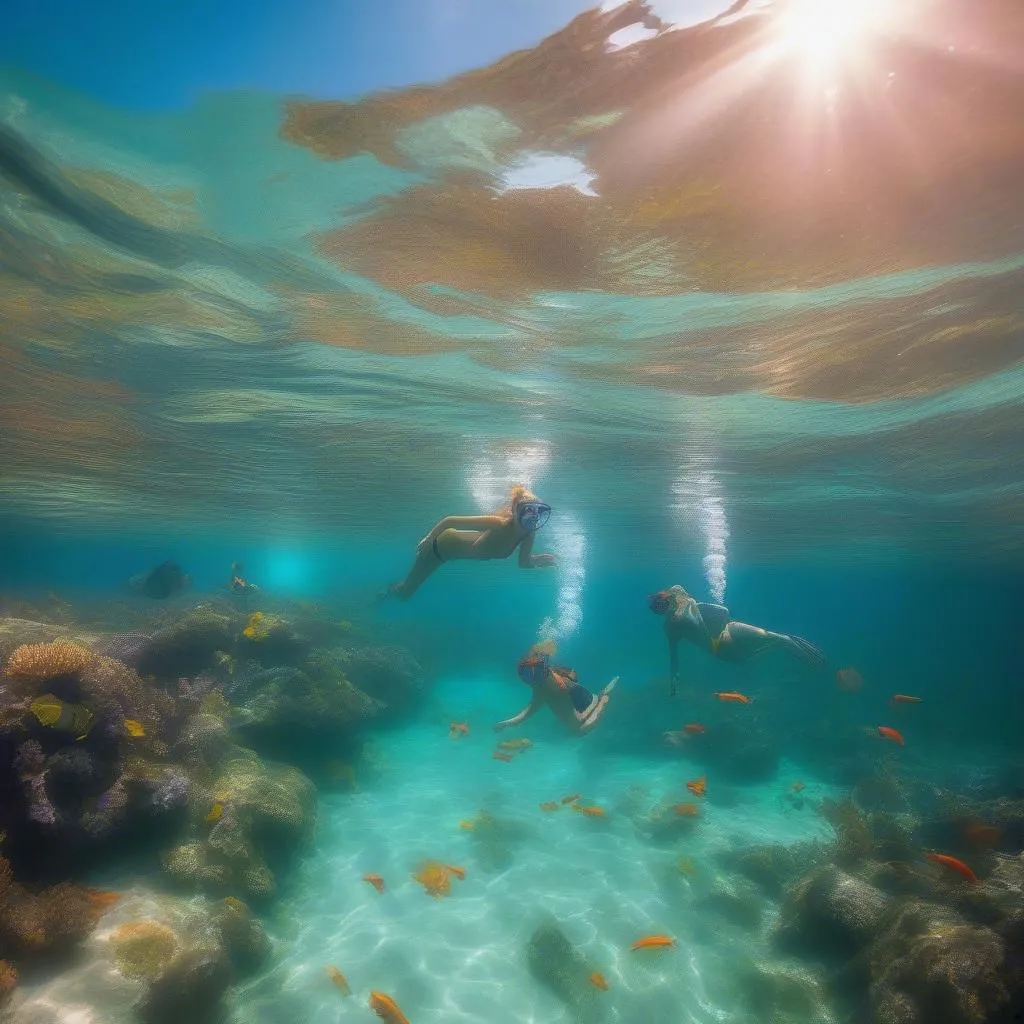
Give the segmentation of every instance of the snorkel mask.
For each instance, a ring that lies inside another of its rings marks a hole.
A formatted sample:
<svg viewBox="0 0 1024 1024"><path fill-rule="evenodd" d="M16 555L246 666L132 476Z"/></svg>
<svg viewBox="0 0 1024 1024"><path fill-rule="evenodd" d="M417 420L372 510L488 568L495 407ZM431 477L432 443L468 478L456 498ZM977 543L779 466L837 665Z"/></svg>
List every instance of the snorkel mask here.
<svg viewBox="0 0 1024 1024"><path fill-rule="evenodd" d="M550 506L543 502L533 500L520 502L517 507L516 514L518 522L523 528L530 532L534 532L544 526L550 517L552 511Z"/></svg>
<svg viewBox="0 0 1024 1024"><path fill-rule="evenodd" d="M663 590L648 596L648 603L650 610L656 614L663 615L667 613L672 607L672 592Z"/></svg>
<svg viewBox="0 0 1024 1024"><path fill-rule="evenodd" d="M544 681L549 668L550 658L544 653L535 653L522 658L516 666L520 680L528 685L537 685Z"/></svg>

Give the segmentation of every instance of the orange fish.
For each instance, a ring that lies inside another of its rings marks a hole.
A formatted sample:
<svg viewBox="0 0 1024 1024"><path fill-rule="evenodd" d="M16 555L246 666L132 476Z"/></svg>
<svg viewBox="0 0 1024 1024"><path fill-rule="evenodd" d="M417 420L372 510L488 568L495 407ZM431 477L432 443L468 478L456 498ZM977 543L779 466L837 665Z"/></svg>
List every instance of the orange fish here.
<svg viewBox="0 0 1024 1024"><path fill-rule="evenodd" d="M895 705L901 703L920 703L923 698L902 694L895 694L892 698L890 704Z"/></svg>
<svg viewBox="0 0 1024 1024"><path fill-rule="evenodd" d="M383 879L380 875L374 874L368 874L363 876L363 880L370 884L381 894L383 894L385 890L385 884Z"/></svg>
<svg viewBox="0 0 1024 1024"><path fill-rule="evenodd" d="M633 943L632 950L673 947L676 941L671 937L664 935L651 935L642 938Z"/></svg>
<svg viewBox="0 0 1024 1024"><path fill-rule="evenodd" d="M450 722L449 738L456 739L462 736L468 735L469 731L468 723Z"/></svg>
<svg viewBox="0 0 1024 1024"><path fill-rule="evenodd" d="M703 725L699 723L688 723L683 726L683 731L690 734L702 734L706 731Z"/></svg>
<svg viewBox="0 0 1024 1024"><path fill-rule="evenodd" d="M369 1008L386 1024L409 1024L408 1020L392 998L381 992L371 991L369 999Z"/></svg>
<svg viewBox="0 0 1024 1024"><path fill-rule="evenodd" d="M593 806L586 806L577 804L573 805L573 809L586 816L593 817L605 817L606 813L603 808L595 805Z"/></svg>
<svg viewBox="0 0 1024 1024"><path fill-rule="evenodd" d="M513 759L513 755L497 750L492 753L492 758L505 762L511 762Z"/></svg>
<svg viewBox="0 0 1024 1024"><path fill-rule="evenodd" d="M607 991L609 986L607 981L601 972L595 971L589 977L590 982L597 988L603 991Z"/></svg>
<svg viewBox="0 0 1024 1024"><path fill-rule="evenodd" d="M715 692L713 695L723 702L731 702L745 704L751 703L751 698L741 693L735 692Z"/></svg>
<svg viewBox="0 0 1024 1024"><path fill-rule="evenodd" d="M836 675L837 684L839 688L847 692L855 692L860 690L863 686L864 680L860 673L853 667L846 667L837 670Z"/></svg>
<svg viewBox="0 0 1024 1024"><path fill-rule="evenodd" d="M539 804L541 811L550 812L556 811L560 805L557 801L550 801Z"/></svg>
<svg viewBox="0 0 1024 1024"><path fill-rule="evenodd" d="M877 730L880 736L893 742L901 746L905 746L905 742L903 737L900 732L893 728L885 726L877 726Z"/></svg>
<svg viewBox="0 0 1024 1024"><path fill-rule="evenodd" d="M561 800L561 804L566 804L573 803L577 801L581 798L581 794L577 793L563 797Z"/></svg>
<svg viewBox="0 0 1024 1024"><path fill-rule="evenodd" d="M697 804L690 802L676 804L672 809L677 816L685 817L688 816L692 817L699 815L699 808Z"/></svg>
<svg viewBox="0 0 1024 1024"><path fill-rule="evenodd" d="M698 779L689 781L685 784L687 789L696 796L700 797L704 797L706 792L706 776L703 776Z"/></svg>
<svg viewBox="0 0 1024 1024"><path fill-rule="evenodd" d="M430 895L439 898L449 893L451 888L451 876L454 875L462 881L465 877L464 869L432 861L428 861L423 864L418 872L412 877L421 884Z"/></svg>
<svg viewBox="0 0 1024 1024"><path fill-rule="evenodd" d="M806 787L802 781L795 781L791 787L791 791L795 794L802 792Z"/></svg>
<svg viewBox="0 0 1024 1024"><path fill-rule="evenodd" d="M346 978L338 968L334 965L330 965L326 968L326 972L331 981L338 987L345 996L351 996L351 990Z"/></svg>
<svg viewBox="0 0 1024 1024"><path fill-rule="evenodd" d="M949 855L929 852L925 854L926 859L938 864L942 865L959 874L970 882L977 884L978 880L971 868L962 861Z"/></svg>
<svg viewBox="0 0 1024 1024"><path fill-rule="evenodd" d="M460 880L464 880L466 876L466 873L464 868L453 865L444 865L447 871L448 871Z"/></svg>
<svg viewBox="0 0 1024 1024"><path fill-rule="evenodd" d="M475 821L469 820L461 820L459 824L460 829L467 831L471 831L475 829L476 825Z"/></svg>

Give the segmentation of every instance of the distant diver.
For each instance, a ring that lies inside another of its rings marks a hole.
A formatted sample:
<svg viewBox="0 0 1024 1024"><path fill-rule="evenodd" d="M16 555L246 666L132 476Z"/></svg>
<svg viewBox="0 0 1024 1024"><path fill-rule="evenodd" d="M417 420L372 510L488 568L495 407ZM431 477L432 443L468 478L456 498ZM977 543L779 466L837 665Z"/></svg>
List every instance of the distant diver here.
<svg viewBox="0 0 1024 1024"><path fill-rule="evenodd" d="M515 486L511 490L508 504L492 515L464 516L450 516L440 520L417 545L415 562L404 580L391 585L384 597L392 596L404 600L410 598L441 564L447 561L504 559L519 551L518 565L523 569L555 565L555 556L549 553L532 554L536 531L547 523L552 509L523 486Z"/></svg>
<svg viewBox="0 0 1024 1024"><path fill-rule="evenodd" d="M765 651L772 649L784 649L814 668L823 668L827 660L822 651L802 638L769 631L731 619L729 609L723 605L697 602L682 586L676 585L648 596L648 605L651 611L664 617L664 628L670 651L670 694L676 695L679 675L678 645L681 640L690 642L725 662L740 664Z"/></svg>
<svg viewBox="0 0 1024 1024"><path fill-rule="evenodd" d="M133 591L155 600L164 600L187 589L191 584L191 577L172 561L167 561L147 572L134 576L129 581L129 587Z"/></svg>
<svg viewBox="0 0 1024 1024"><path fill-rule="evenodd" d="M243 577L244 569L244 565L238 561L231 563L231 576L229 584L230 591L234 594L246 594L258 591L260 588Z"/></svg>
<svg viewBox="0 0 1024 1024"><path fill-rule="evenodd" d="M558 719L575 735L583 735L591 731L598 723L618 682L617 676L597 696L578 682L575 669L552 666L551 660L555 653L554 642L546 641L535 645L517 664L519 680L532 688L533 695L529 705L516 715L495 724L494 730L499 731L520 724L543 707L548 706Z"/></svg>

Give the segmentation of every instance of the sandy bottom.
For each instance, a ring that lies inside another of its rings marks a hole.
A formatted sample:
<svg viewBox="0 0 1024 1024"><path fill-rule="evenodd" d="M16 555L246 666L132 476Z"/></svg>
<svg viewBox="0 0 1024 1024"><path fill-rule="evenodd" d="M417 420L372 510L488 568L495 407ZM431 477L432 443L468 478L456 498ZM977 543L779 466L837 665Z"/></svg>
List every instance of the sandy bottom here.
<svg viewBox="0 0 1024 1024"><path fill-rule="evenodd" d="M286 902L268 924L279 956L272 971L244 986L237 994L238 1019L254 1024L375 1022L366 1002L372 989L390 994L413 1024L472 1022L551 1024L596 1020L626 1024L686 1024L690 1022L752 1022L751 1012L734 980L743 961L775 965L763 938L773 910L767 903L764 926L752 931L723 920L699 904L710 891L732 883L715 856L728 849L829 837L831 831L810 805L833 792L785 763L775 781L764 787L733 788L723 801L712 775L698 821L669 817L652 825L649 816L654 806L694 800L684 785L702 771L687 759L596 757L590 739L574 740L541 716L496 738L490 723L514 712L521 695L508 687L461 680L441 689L431 720L377 738L375 755L379 766L353 793L324 795L317 842ZM525 951L537 925L553 918L588 964L608 980L595 1010L576 1014L530 974ZM427 858L465 868L465 881L453 879L450 895L435 900L411 876ZM565 807L545 814L538 804L575 793L606 811L606 818L590 818ZM528 736L535 744L508 764L491 758L497 740ZM631 952L632 942L653 932L672 935L677 945L667 951ZM334 964L346 975L353 994L347 998L328 980L325 967ZM805 808L795 808L787 793L797 777L807 784ZM448 738L448 720L469 721L470 734L457 741ZM381 895L361 878L369 872L383 876L387 890ZM493 816L493 824L478 824L482 810ZM459 826L463 821L478 821L472 832Z"/></svg>

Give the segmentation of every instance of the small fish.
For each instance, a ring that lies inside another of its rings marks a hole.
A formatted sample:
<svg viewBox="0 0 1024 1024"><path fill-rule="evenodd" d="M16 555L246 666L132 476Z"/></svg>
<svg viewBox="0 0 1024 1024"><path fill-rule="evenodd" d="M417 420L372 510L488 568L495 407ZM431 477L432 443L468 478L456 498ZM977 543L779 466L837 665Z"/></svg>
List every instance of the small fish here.
<svg viewBox="0 0 1024 1024"><path fill-rule="evenodd" d="M905 742L903 737L900 732L893 728L885 726L877 726L877 731L880 736L893 742L901 746L905 746Z"/></svg>
<svg viewBox="0 0 1024 1024"><path fill-rule="evenodd" d="M512 761L514 757L510 754L499 750L495 750L492 755L492 759L496 759L507 763Z"/></svg>
<svg viewBox="0 0 1024 1024"><path fill-rule="evenodd" d="M42 726L72 735L78 740L86 739L93 724L93 713L83 705L67 703L54 695L48 693L40 696L31 702L29 709Z"/></svg>
<svg viewBox="0 0 1024 1024"><path fill-rule="evenodd" d="M567 804L574 803L580 800L582 794L577 793L562 797L561 801L562 805Z"/></svg>
<svg viewBox="0 0 1024 1024"><path fill-rule="evenodd" d="M589 982L597 988L603 991L607 991L609 987L607 981L601 972L595 970L589 977Z"/></svg>
<svg viewBox="0 0 1024 1024"><path fill-rule="evenodd" d="M471 820L463 820L459 822L459 828L465 831L473 831L476 826L476 822Z"/></svg>
<svg viewBox="0 0 1024 1024"><path fill-rule="evenodd" d="M641 938L632 944L632 950L636 950L671 947L675 945L675 939L666 935L652 935Z"/></svg>
<svg viewBox="0 0 1024 1024"><path fill-rule="evenodd" d="M331 981L338 987L344 996L351 996L351 989L343 973L335 965L327 965L326 972Z"/></svg>
<svg viewBox="0 0 1024 1024"><path fill-rule="evenodd" d="M864 680L860 673L853 667L845 667L837 670L836 675L837 684L840 689L847 692L855 692L860 690L863 686Z"/></svg>
<svg viewBox="0 0 1024 1024"><path fill-rule="evenodd" d="M744 694L737 692L715 692L714 694L720 701L747 704L751 703L752 699Z"/></svg>
<svg viewBox="0 0 1024 1024"><path fill-rule="evenodd" d="M969 866L959 859L949 855L929 852L925 854L926 859L938 864L942 865L959 874L973 884L978 882L978 878Z"/></svg>
<svg viewBox="0 0 1024 1024"><path fill-rule="evenodd" d="M696 796L703 797L706 795L706 775L694 780L689 781L685 784L687 789Z"/></svg>
<svg viewBox="0 0 1024 1024"><path fill-rule="evenodd" d="M445 864L444 868L460 880L465 880L466 874L465 869L454 865L449 865Z"/></svg>
<svg viewBox="0 0 1024 1024"><path fill-rule="evenodd" d="M791 785L791 790L794 794L798 794L803 791L806 787L805 783L801 781L796 781Z"/></svg>
<svg viewBox="0 0 1024 1024"><path fill-rule="evenodd" d="M699 808L697 804L690 802L685 802L674 805L672 809L676 816L685 817L694 817L699 815Z"/></svg>
<svg viewBox="0 0 1024 1024"><path fill-rule="evenodd" d="M467 723L451 722L449 728L449 738L456 739L469 734L469 727Z"/></svg>
<svg viewBox="0 0 1024 1024"><path fill-rule="evenodd" d="M440 898L450 892L452 875L464 881L465 873L463 869L433 861L426 861L412 877L421 884L428 893L436 898Z"/></svg>
<svg viewBox="0 0 1024 1024"><path fill-rule="evenodd" d="M702 734L706 731L704 726L699 723L688 723L683 726L683 731L690 734Z"/></svg>
<svg viewBox="0 0 1024 1024"><path fill-rule="evenodd" d="M572 809L585 816L601 818L606 817L606 813L604 809L595 805L582 805L577 803L572 805Z"/></svg>
<svg viewBox="0 0 1024 1024"><path fill-rule="evenodd" d="M136 720L126 719L123 722L126 732L133 738L145 737L145 731L143 725Z"/></svg>
<svg viewBox="0 0 1024 1024"><path fill-rule="evenodd" d="M210 812L206 815L205 820L208 822L215 822L219 821L223 814L224 806L222 802L217 802L212 805Z"/></svg>
<svg viewBox="0 0 1024 1024"><path fill-rule="evenodd" d="M363 876L363 881L367 882L373 886L379 894L383 894L385 890L385 884L383 879L380 875L374 874L368 874Z"/></svg>
<svg viewBox="0 0 1024 1024"><path fill-rule="evenodd" d="M267 617L261 612L256 611L252 614L246 626L242 631L243 635L247 638L256 642L260 642L266 640L270 634L270 623Z"/></svg>
<svg viewBox="0 0 1024 1024"><path fill-rule="evenodd" d="M392 998L381 992L372 991L369 998L369 1008L386 1024L409 1024L408 1020Z"/></svg>
<svg viewBox="0 0 1024 1024"><path fill-rule="evenodd" d="M895 694L891 699L890 703L894 706L901 703L918 703L922 702L922 698L914 696L902 694Z"/></svg>
<svg viewBox="0 0 1024 1024"><path fill-rule="evenodd" d="M511 751L519 751L531 748L533 744L527 737L503 741L498 743L498 748L502 750Z"/></svg>
<svg viewBox="0 0 1024 1024"><path fill-rule="evenodd" d="M558 810L561 805L555 801L540 803L540 809L545 812L552 812Z"/></svg>

